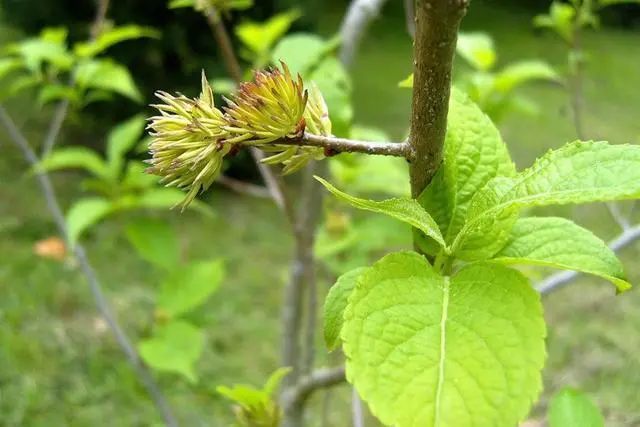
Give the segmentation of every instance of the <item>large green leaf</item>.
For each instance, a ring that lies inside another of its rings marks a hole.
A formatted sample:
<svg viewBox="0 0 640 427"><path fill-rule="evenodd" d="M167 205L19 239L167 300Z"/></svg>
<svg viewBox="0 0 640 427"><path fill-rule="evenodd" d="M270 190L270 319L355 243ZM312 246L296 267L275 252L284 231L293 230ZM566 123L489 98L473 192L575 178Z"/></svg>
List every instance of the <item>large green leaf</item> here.
<svg viewBox="0 0 640 427"><path fill-rule="evenodd" d="M539 265L578 271L598 276L610 281L621 291L628 290L631 286L627 280L621 263L613 251L600 239L591 232L564 218L548 217L532 217L518 220L511 231L511 236L505 247L495 256L495 261L507 264L528 264Z"/></svg>
<svg viewBox="0 0 640 427"><path fill-rule="evenodd" d="M198 261L178 268L174 270L163 284L159 294L157 304L159 309L165 314L174 317L194 309L205 302L217 289L221 283L224 276L224 263L220 260L212 261Z"/></svg>
<svg viewBox="0 0 640 427"><path fill-rule="evenodd" d="M104 178L108 176L108 169L103 160L96 152L85 147L64 147L55 150L35 166L35 171L51 171L63 169L83 169L99 178Z"/></svg>
<svg viewBox="0 0 640 427"><path fill-rule="evenodd" d="M86 230L99 222L116 209L110 201L99 197L92 197L79 200L71 206L66 215L66 223L70 244L74 245Z"/></svg>
<svg viewBox="0 0 640 427"><path fill-rule="evenodd" d="M548 412L548 417L549 427L604 427L605 425L603 417L598 408L585 394L573 389L567 388L557 393L551 400Z"/></svg>
<svg viewBox="0 0 640 427"><path fill-rule="evenodd" d="M340 276L330 290L325 301L324 308L324 337L326 345L329 350L333 350L340 344L339 338L343 323L343 314L348 302L348 299L354 289L356 280L367 268L357 268Z"/></svg>
<svg viewBox="0 0 640 427"><path fill-rule="evenodd" d="M177 237L173 229L164 221L151 218L142 218L130 222L126 228L126 234L128 239L140 255L144 259L160 268L171 270L175 268L179 262L179 245Z"/></svg>
<svg viewBox="0 0 640 427"><path fill-rule="evenodd" d="M495 264L469 264L450 279L437 274L422 256L412 252L387 255L360 276L345 312L342 339L347 362L347 376L374 413L384 424L399 427L513 427L525 417L541 389L541 372L545 356L544 340L545 328L539 296L520 272Z"/></svg>
<svg viewBox="0 0 640 427"><path fill-rule="evenodd" d="M80 57L92 57L101 53L110 47L123 41L141 38L160 38L160 32L151 28L134 25L125 25L127 26L114 27L101 32L99 36L94 40L87 42L83 42L77 43L74 47L74 53Z"/></svg>
<svg viewBox="0 0 640 427"><path fill-rule="evenodd" d="M137 115L119 124L109 132L107 142L107 158L109 170L112 177L117 178L120 173L127 153L138 142L145 127L146 121L144 115Z"/></svg>
<svg viewBox="0 0 640 427"><path fill-rule="evenodd" d="M124 66L111 60L101 59L94 59L81 62L76 69L76 80L79 86L84 89L95 89L105 91L113 92L129 98L137 102L142 102L143 98L136 85L128 69Z"/></svg>
<svg viewBox="0 0 640 427"><path fill-rule="evenodd" d="M557 150L551 151L539 159L529 168L511 178L496 178L474 197L468 210L467 221L452 246L457 255L464 259L480 259L489 257L496 253L508 240L510 228L504 220L505 215L511 218L510 212L524 207L560 204L596 202L600 201L632 199L640 197L640 146L630 145L611 145L605 142L573 142Z"/></svg>
<svg viewBox="0 0 640 427"><path fill-rule="evenodd" d="M345 193L339 190L323 179L316 176L317 180L324 185L327 190L337 197L357 208L378 213L384 214L409 224L423 232L444 247L446 246L437 224L434 220L420 205L416 200L409 198L394 198L381 201L376 201L358 198Z"/></svg>
<svg viewBox="0 0 640 427"><path fill-rule="evenodd" d="M204 334L202 330L185 321L176 320L159 327L151 338L141 341L138 346L141 357L151 367L160 371L175 373L182 375L191 383L196 383L197 377L194 366L200 357L204 348Z"/></svg>
<svg viewBox="0 0 640 427"><path fill-rule="evenodd" d="M419 197L419 202L432 216L438 224L447 242L451 242L462 228L472 197L493 178L497 176L509 176L515 174L515 168L498 130L487 115L462 92L454 89L452 93L449 109L447 131L443 155L443 163L435 178ZM427 240L425 248L429 253L434 253L437 248Z"/></svg>

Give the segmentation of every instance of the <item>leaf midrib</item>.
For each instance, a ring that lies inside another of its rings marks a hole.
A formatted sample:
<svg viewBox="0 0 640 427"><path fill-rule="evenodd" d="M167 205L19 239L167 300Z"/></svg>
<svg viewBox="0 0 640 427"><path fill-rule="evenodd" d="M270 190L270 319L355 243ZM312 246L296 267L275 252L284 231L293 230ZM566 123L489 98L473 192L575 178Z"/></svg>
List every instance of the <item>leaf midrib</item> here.
<svg viewBox="0 0 640 427"><path fill-rule="evenodd" d="M448 276L444 278L443 297L442 310L440 324L440 355L438 365L438 379L435 398L435 404L434 427L438 427L440 424L440 411L442 392L444 384L445 365L446 355L446 326L448 315L449 296L450 284L450 279Z"/></svg>

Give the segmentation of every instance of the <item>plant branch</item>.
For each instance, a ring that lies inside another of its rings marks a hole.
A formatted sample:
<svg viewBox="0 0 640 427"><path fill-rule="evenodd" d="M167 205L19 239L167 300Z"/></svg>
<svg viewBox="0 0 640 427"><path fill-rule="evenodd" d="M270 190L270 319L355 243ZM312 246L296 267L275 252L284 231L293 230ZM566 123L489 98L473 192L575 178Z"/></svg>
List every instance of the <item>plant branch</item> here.
<svg viewBox="0 0 640 427"><path fill-rule="evenodd" d="M559 289L568 284L581 275L582 274L572 271L567 271L551 275L534 286L542 294L547 294ZM640 224L629 228L611 241L610 240L609 247L615 252L616 252L626 247L632 243L640 239Z"/></svg>
<svg viewBox="0 0 640 427"><path fill-rule="evenodd" d="M352 421L353 427L364 427L364 412L363 403L359 396L357 391L354 386L352 390Z"/></svg>
<svg viewBox="0 0 640 427"><path fill-rule="evenodd" d="M249 195L254 197L263 198L271 198L271 195L267 188L262 186L243 181L223 175L216 180L219 184L237 193Z"/></svg>
<svg viewBox="0 0 640 427"><path fill-rule="evenodd" d="M416 28L415 17L415 0L404 0L405 17L407 29L408 33L412 39L415 39Z"/></svg>
<svg viewBox="0 0 640 427"><path fill-rule="evenodd" d="M63 212L58 201L51 181L47 173L36 172L36 176L47 206L61 235L67 243L67 247L73 247L73 253L88 283L98 309L112 332L117 343L134 369L143 385L152 398L166 425L172 427L177 426L177 422L173 415L171 410L149 370L145 367L133 345L126 335L116 319L105 296L94 270L89 261L84 248L79 244L72 246L69 239L68 231ZM4 108L0 104L0 123L7 129L9 137L20 150L28 163L33 167L39 163L38 157L32 149L24 136L17 127Z"/></svg>
<svg viewBox="0 0 640 427"><path fill-rule="evenodd" d="M278 140L273 144L288 145L311 146L324 148L327 153L335 154L348 152L353 153L355 152L376 155L404 157L410 160L412 152L410 145L406 142L399 143L393 142L374 142L348 139L329 136L324 136L306 133L299 138Z"/></svg>
<svg viewBox="0 0 640 427"><path fill-rule="evenodd" d="M441 161L445 135L451 84L452 68L459 26L468 6L468 0L416 0L416 35L414 45L414 82L410 142L415 156L410 166L410 174L412 197L417 198L435 175Z"/></svg>
<svg viewBox="0 0 640 427"><path fill-rule="evenodd" d="M342 43L339 57L342 63L346 68L350 68L353 63L363 35L370 22L377 16L387 0L353 0L350 5L341 26L340 32L340 36Z"/></svg>
<svg viewBox="0 0 640 427"><path fill-rule="evenodd" d="M306 400L317 390L334 386L344 383L345 379L345 368L341 366L334 368L325 368L319 369L306 376L302 377L295 386L287 390L282 397L282 405L286 413L289 408L302 406Z"/></svg>

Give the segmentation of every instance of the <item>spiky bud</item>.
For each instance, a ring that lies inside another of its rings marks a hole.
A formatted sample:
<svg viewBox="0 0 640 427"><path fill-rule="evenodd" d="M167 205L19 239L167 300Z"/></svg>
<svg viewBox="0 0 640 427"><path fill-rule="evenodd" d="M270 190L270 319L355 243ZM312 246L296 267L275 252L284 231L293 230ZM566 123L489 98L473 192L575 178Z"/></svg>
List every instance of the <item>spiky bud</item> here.
<svg viewBox="0 0 640 427"><path fill-rule="evenodd" d="M226 122L223 114L215 105L212 89L203 72L202 77L202 92L198 98L191 99L181 95L174 96L164 92L157 92L156 96L164 103L153 105L161 114L151 118L148 126L152 140L150 147L151 159L147 161L151 166L146 171L162 177L161 183L187 190L187 195L179 205L182 210L188 206L198 193L210 187L221 171L223 157L231 151L233 144L227 142L228 133L225 129Z"/></svg>
<svg viewBox="0 0 640 427"><path fill-rule="evenodd" d="M248 82L241 84L236 94L230 99L225 99L228 105L225 109L228 125L224 128L232 135L230 142L259 146L267 144L280 139L294 139L300 137L305 129L305 122L303 116L307 100L307 93L304 89L302 80L299 74L294 81L287 66L282 62L282 70L275 68L265 71L256 71L253 82Z"/></svg>

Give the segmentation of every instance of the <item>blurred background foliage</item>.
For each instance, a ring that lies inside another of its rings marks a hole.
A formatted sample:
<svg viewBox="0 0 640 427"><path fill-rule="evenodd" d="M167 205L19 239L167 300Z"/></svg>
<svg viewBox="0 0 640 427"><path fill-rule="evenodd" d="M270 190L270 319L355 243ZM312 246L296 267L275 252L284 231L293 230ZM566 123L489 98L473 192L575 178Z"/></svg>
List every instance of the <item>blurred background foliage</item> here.
<svg viewBox="0 0 640 427"><path fill-rule="evenodd" d="M213 206L214 216L156 210L131 216L118 212L109 221L87 232L87 248L119 317L129 333L157 346L150 338L166 316L157 303L159 292L171 288L150 254L145 259L133 255L132 246L141 245L140 217L173 228L171 249L177 265L189 262L223 262L225 274L211 298L200 300L189 313L180 313L180 323L202 327L202 355L196 363L198 381L186 367L184 377L160 374L161 385L185 426L224 426L233 418L226 401L215 392L218 385L242 382L260 386L278 364L278 336L282 285L287 279L291 243L284 219L268 200L245 197L218 187L204 195L202 202ZM155 410L97 314L77 267L55 243L55 229L19 156L0 129L0 296L0 426L105 425L151 425L157 421ZM533 415L540 418L553 392L569 384L585 390L603 410L609 427L640 426L640 360L636 352L640 345L640 296L637 289L617 298L595 278L582 278L573 285L545 299L549 331L549 362L545 372L545 393ZM108 18L117 25L134 23L159 29L161 38L133 40L112 48L108 54L128 66L146 104L152 101L152 92L159 88L195 95L203 67L211 79L227 77L204 17L188 9L169 10L162 0L114 2ZM585 85L585 119L588 137L619 143L640 143L640 7L625 5L604 11L602 30L583 34L588 57ZM411 71L411 42L406 32L401 1L391 1L369 30L352 70L353 124L350 134L356 138L400 140L406 136L412 92L397 86ZM532 28L531 18L548 10L549 1L474 0L463 29L466 33L485 32L492 37L497 57L493 73L524 59L544 60L562 76L567 72L566 47L551 34ZM409 230L388 219L354 212L328 199L326 220L318 235L317 250L324 262L321 284L325 290L338 272L364 264L390 249L406 247ZM514 111L501 117L500 128L518 165L526 165L550 148L576 138L565 92L559 84L546 83L523 86L517 94L535 103L535 110ZM70 0L0 0L0 45L39 33L45 26L68 26L70 42L86 40L95 11L93 3ZM229 27L248 19L262 21L277 12L298 8L302 14L290 31L317 31L328 41L335 34L348 2L335 0L261 0L250 10L231 14L226 20ZM96 150L98 157L106 151L109 129L147 108L123 98L113 103L97 103L70 115L60 145L83 145ZM340 156L329 165L336 183L363 193L405 194L402 166L356 156ZM53 106L38 107L33 101L33 93L27 92L6 102L29 138L41 140ZM561 207L545 212L572 217L607 240L619 232L604 206ZM85 175L73 170L53 175L64 207L69 207L88 191L77 190ZM345 425L350 393L346 386L332 392L330 425ZM640 245L632 245L622 255L632 283L640 283ZM233 176L258 181L257 175L248 156L239 155L226 172ZM467 59L456 59L456 81L468 83L478 71ZM318 360L329 363L336 360L319 345ZM320 393L312 402L315 408L323 406L325 397ZM132 153L133 165L145 155ZM546 272L538 269L531 273L541 279Z"/></svg>

